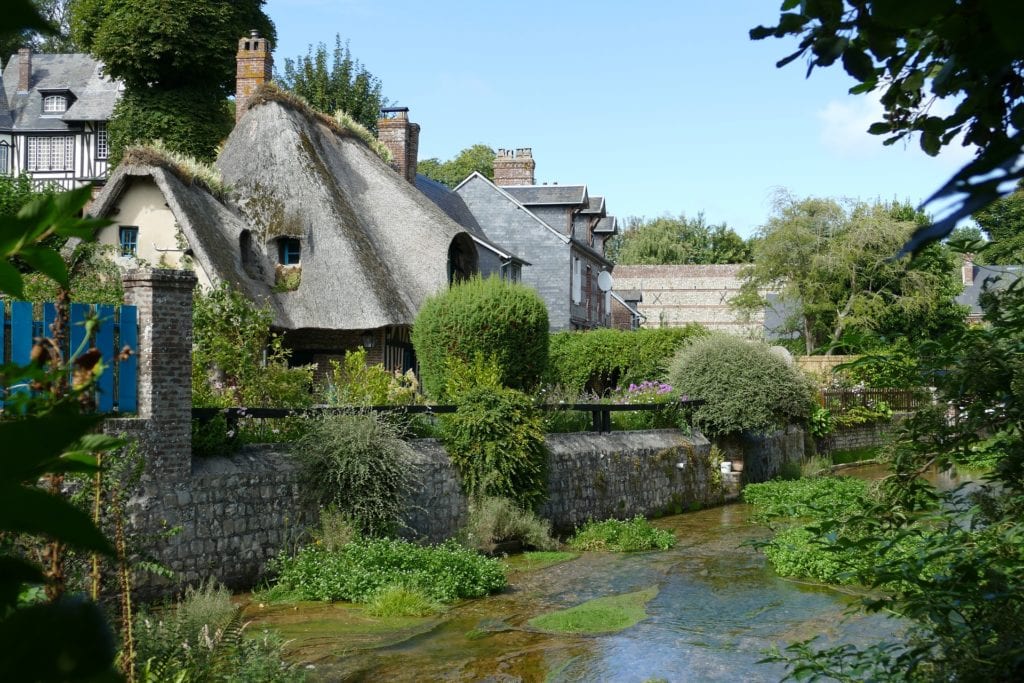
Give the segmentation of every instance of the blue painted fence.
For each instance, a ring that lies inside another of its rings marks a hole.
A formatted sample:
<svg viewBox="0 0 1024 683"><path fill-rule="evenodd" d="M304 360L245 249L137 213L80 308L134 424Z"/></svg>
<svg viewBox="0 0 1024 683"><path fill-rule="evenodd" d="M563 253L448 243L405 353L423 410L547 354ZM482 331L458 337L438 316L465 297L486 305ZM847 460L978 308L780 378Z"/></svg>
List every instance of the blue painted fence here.
<svg viewBox="0 0 1024 683"><path fill-rule="evenodd" d="M126 345L134 351L138 348L137 308L132 306L76 304L70 306L70 324L69 347L62 349L63 357L71 359L87 350L84 344L86 335L85 321L93 314L100 321L92 344L101 352L104 367L96 388L96 404L99 412L108 413L112 412L131 413L137 411L137 357L134 353L124 360L115 360L120 350ZM56 306L52 303L41 304L42 319L33 313L41 308L29 302L7 302L0 300L0 364L11 363L18 365L29 365L34 338L50 336L50 328L56 317ZM26 385L15 383L9 387L0 387L0 400L8 392L28 391Z"/></svg>

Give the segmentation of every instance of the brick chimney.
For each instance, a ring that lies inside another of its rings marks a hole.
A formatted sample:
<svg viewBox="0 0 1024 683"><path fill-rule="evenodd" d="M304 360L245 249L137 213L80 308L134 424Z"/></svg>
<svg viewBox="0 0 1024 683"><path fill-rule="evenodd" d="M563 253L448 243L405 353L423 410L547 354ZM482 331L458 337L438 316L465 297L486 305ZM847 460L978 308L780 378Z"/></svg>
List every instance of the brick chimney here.
<svg viewBox="0 0 1024 683"><path fill-rule="evenodd" d="M238 49L236 56L236 92L235 96L236 112L236 124L248 109L249 99L260 86L272 80L272 46L267 38L261 38L257 30L253 29L248 37L244 37L239 40Z"/></svg>
<svg viewBox="0 0 1024 683"><path fill-rule="evenodd" d="M510 149L499 149L493 165L494 171L494 183L499 186L511 186L534 185L535 181L534 175L535 165L531 148L520 148L514 151Z"/></svg>
<svg viewBox="0 0 1024 683"><path fill-rule="evenodd" d="M962 283L965 288L973 285L974 277L974 265L973 261L974 255L966 252L962 257Z"/></svg>
<svg viewBox="0 0 1024 683"><path fill-rule="evenodd" d="M19 77L17 91L19 93L27 93L31 85L32 57L32 51L30 47L19 48L18 54L19 60Z"/></svg>
<svg viewBox="0 0 1024 683"><path fill-rule="evenodd" d="M378 121L378 140L388 148L392 156L391 166L410 183L414 183L418 161L418 145L420 125L409 121L407 107L390 107L381 109L381 117Z"/></svg>

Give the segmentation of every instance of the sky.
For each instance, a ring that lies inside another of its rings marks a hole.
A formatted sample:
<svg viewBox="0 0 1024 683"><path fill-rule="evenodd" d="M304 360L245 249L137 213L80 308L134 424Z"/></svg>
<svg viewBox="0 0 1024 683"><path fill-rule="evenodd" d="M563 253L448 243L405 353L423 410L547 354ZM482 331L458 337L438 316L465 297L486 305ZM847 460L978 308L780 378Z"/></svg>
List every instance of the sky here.
<svg viewBox="0 0 1024 683"><path fill-rule="evenodd" d="M777 23L780 0L538 1L268 0L264 9L275 23L279 37L273 54L278 68L322 41L332 48L337 34L383 86L383 93L395 106L409 106L411 120L421 125L419 157L446 160L478 142L496 149L532 147L538 183L586 184L591 195L605 195L609 212L617 217L704 214L709 223L725 223L745 237L755 234L771 215L773 197L780 191L806 197L923 201L971 157L971 151L957 145L932 158L922 153L915 142L884 147L881 137L866 134L867 126L881 118L877 96L847 94L854 81L837 66L806 75L806 63L799 61L779 70L774 63L796 49L796 39L749 40L749 28Z"/></svg>

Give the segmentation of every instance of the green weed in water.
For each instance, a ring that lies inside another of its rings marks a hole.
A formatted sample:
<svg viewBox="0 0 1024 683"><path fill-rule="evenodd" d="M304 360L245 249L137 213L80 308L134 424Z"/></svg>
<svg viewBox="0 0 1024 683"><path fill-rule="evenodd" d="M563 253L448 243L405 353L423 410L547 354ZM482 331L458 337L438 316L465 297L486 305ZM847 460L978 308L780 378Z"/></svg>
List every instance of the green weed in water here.
<svg viewBox="0 0 1024 683"><path fill-rule="evenodd" d="M636 592L594 599L568 609L545 614L528 621L528 625L540 630L561 633L589 634L617 632L633 626L646 618L646 604L658 594L658 587L650 587Z"/></svg>
<svg viewBox="0 0 1024 683"><path fill-rule="evenodd" d="M640 515L628 520L607 520L600 522L589 522L580 529L576 533L568 542L570 548L577 551L596 551L629 552L652 550L666 550L674 546L677 541L671 531L656 529Z"/></svg>

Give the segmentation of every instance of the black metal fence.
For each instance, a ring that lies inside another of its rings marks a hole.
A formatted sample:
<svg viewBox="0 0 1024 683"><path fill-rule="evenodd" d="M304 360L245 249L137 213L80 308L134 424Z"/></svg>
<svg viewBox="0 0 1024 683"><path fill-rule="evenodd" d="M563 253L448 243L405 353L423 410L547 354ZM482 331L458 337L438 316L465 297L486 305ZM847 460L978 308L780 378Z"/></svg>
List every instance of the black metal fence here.
<svg viewBox="0 0 1024 683"><path fill-rule="evenodd" d="M883 388L879 389L832 389L824 390L819 393L820 405L833 413L842 413L856 406L872 407L877 406L879 402L885 402L893 411L904 412L910 412L928 404L933 400L930 391L926 389L900 389Z"/></svg>
<svg viewBox="0 0 1024 683"><path fill-rule="evenodd" d="M383 406L366 406L336 407L320 406L305 408L193 408L191 417L203 424L219 416L224 416L230 431L236 429L241 419L276 419L294 417L309 417L365 411L388 414L423 415L438 415L456 413L456 405L387 405ZM686 410L688 417L692 417L692 410L706 402L701 399L687 399L665 403L643 404L568 403L544 404L538 407L546 411L575 411L591 413L591 431L596 432L611 432L611 413L626 411L654 411L672 409Z"/></svg>

